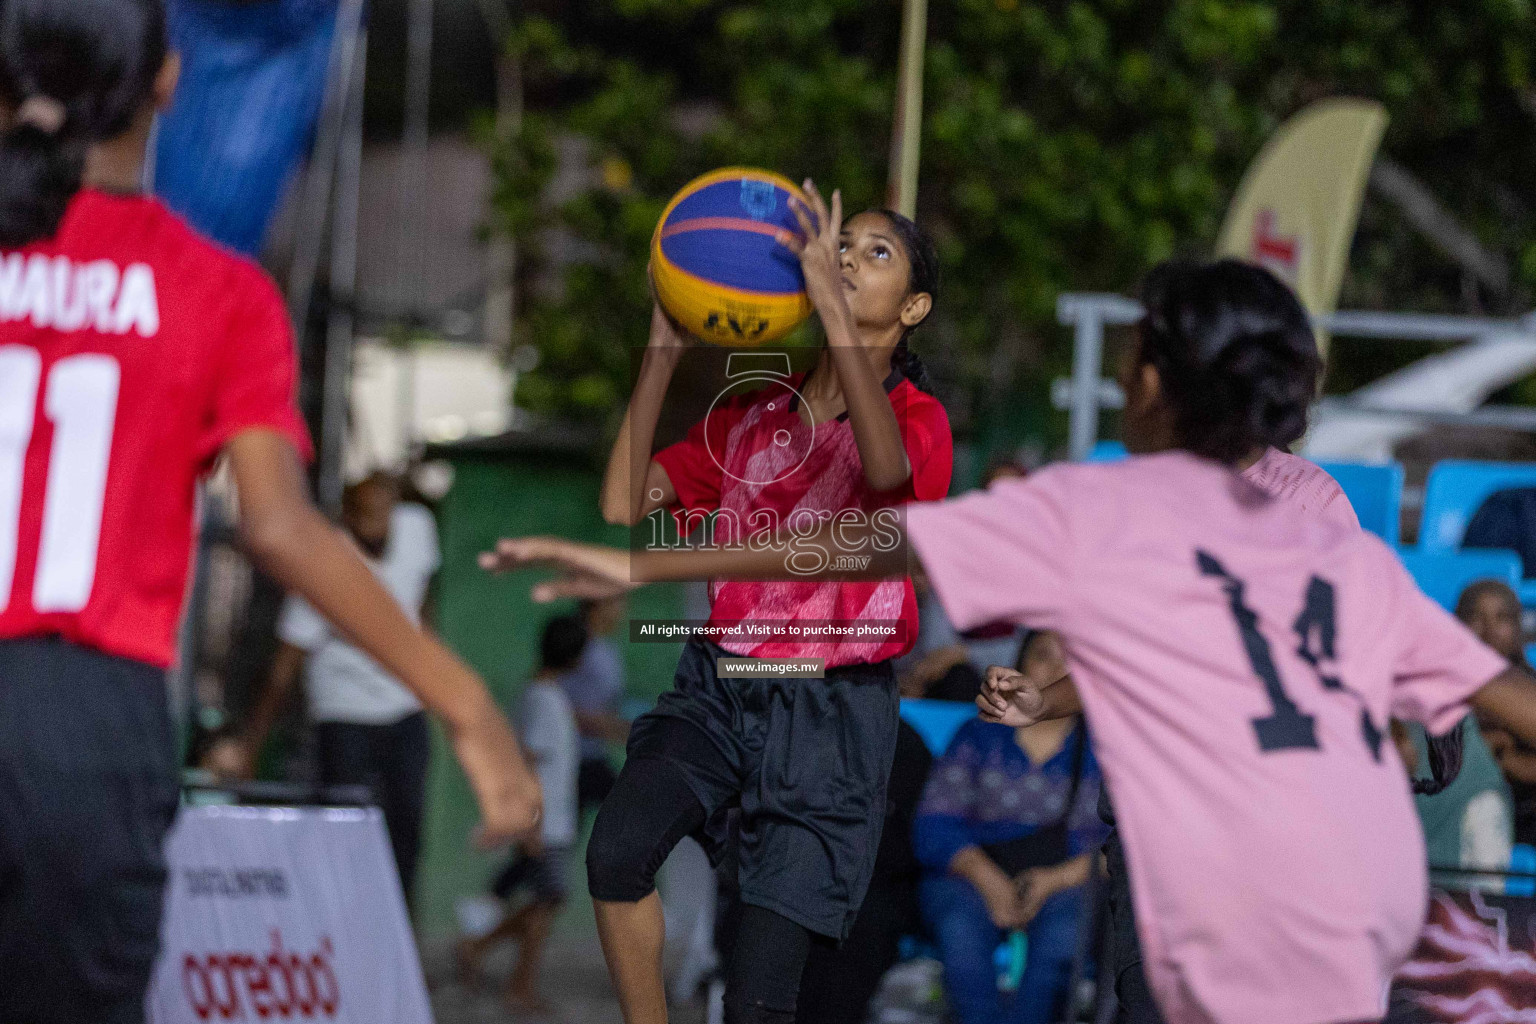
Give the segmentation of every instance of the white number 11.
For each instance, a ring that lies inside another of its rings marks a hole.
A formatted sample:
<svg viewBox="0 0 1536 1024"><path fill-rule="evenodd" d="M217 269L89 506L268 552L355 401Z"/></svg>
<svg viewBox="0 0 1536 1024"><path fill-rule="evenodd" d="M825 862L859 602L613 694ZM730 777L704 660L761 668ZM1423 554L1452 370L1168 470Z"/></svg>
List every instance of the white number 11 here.
<svg viewBox="0 0 1536 1024"><path fill-rule="evenodd" d="M81 354L58 361L49 372L42 410L54 428L44 499L43 521L32 604L38 612L75 612L85 607L93 586L120 377L119 363L103 354ZM26 453L33 434L41 374L41 354L27 346L0 346L0 613L8 607L16 568Z"/></svg>

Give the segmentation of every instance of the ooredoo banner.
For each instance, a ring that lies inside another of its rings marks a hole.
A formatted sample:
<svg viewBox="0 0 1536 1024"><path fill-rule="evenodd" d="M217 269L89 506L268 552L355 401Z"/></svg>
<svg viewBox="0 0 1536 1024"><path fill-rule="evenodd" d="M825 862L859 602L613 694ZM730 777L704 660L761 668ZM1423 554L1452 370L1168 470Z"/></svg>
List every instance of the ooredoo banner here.
<svg viewBox="0 0 1536 1024"><path fill-rule="evenodd" d="M161 958L148 999L149 1020L155 1024L252 1021L430 1024L432 1018L421 970L380 813L376 809L215 806L183 809L167 846L170 872Z"/></svg>

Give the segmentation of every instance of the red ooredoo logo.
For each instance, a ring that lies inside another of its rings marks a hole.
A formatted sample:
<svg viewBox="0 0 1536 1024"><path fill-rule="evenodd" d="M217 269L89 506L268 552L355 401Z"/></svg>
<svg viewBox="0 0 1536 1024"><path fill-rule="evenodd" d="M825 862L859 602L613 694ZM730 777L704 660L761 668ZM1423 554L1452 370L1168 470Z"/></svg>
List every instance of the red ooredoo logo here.
<svg viewBox="0 0 1536 1024"><path fill-rule="evenodd" d="M182 985L189 1004L200 1020L257 1019L334 1019L340 1003L339 985L332 964L334 952L330 936L322 936L318 949L308 955L284 949L280 930L272 929L272 948L264 955L240 952L213 952L201 957L188 953L182 963Z"/></svg>

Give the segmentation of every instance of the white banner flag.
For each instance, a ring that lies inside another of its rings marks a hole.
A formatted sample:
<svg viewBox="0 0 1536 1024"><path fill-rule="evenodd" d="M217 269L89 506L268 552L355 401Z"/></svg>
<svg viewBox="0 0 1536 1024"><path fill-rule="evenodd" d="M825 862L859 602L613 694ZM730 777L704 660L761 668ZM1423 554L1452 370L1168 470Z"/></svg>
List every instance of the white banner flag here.
<svg viewBox="0 0 1536 1024"><path fill-rule="evenodd" d="M431 1024L431 1011L381 813L374 809L216 806L183 808L167 845L169 871L162 953L147 1001L151 1024L200 1024L211 1021L319 1021L349 1024Z"/></svg>

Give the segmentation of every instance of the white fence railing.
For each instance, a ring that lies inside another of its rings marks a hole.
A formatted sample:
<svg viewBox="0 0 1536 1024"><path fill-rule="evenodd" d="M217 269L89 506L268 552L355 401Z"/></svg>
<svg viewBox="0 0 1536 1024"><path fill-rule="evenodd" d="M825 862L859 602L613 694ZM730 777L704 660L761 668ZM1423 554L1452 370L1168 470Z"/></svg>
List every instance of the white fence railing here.
<svg viewBox="0 0 1536 1024"><path fill-rule="evenodd" d="M1057 300L1057 321L1075 330L1072 378L1056 381L1052 392L1054 404L1069 411L1070 456L1077 461L1087 456L1098 437L1100 410L1120 407L1124 402L1117 383L1103 377L1104 328L1133 325L1142 315L1141 304L1124 296L1106 293L1063 293ZM1451 343L1468 341L1496 333L1528 333L1536 346L1536 312L1520 319L1342 310L1319 320L1318 325L1334 337L1427 341ZM1402 417L1424 422L1492 426L1536 432L1536 408L1488 406L1471 412L1451 412L1358 405L1345 398L1324 399L1319 407L1332 411L1358 411L1386 417Z"/></svg>

